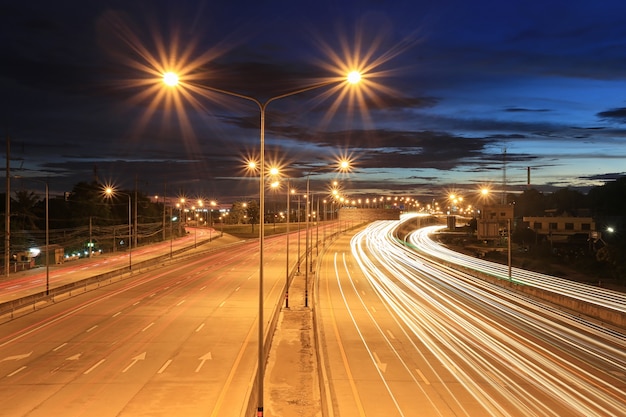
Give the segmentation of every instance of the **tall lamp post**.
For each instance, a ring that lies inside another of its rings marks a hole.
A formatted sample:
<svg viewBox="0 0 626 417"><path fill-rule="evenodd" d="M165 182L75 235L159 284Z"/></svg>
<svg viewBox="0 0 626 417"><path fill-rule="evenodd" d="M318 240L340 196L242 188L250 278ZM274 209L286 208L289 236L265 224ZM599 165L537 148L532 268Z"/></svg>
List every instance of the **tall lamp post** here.
<svg viewBox="0 0 626 417"><path fill-rule="evenodd" d="M320 168L309 171L307 175L305 202L305 307L308 307L308 276L309 254L309 223L310 211L309 207L312 203L310 196L310 177L311 173L318 172L326 169L326 167L318 167ZM337 170L340 172L348 172L351 168L349 160L343 159L339 161ZM311 248L311 273L312 271L312 246ZM317 211L319 212L319 206Z"/></svg>
<svg viewBox="0 0 626 417"><path fill-rule="evenodd" d="M289 303L288 299L289 293L289 250L290 228L290 204L291 194L295 193L295 190L290 189L289 179L287 182L287 193L286 191L287 199L287 207L286 209L287 213L286 220L287 224L286 231L286 278L285 301L285 308L289 308Z"/></svg>
<svg viewBox="0 0 626 417"><path fill-rule="evenodd" d="M108 197L112 197L117 194L124 195L128 197L128 227L129 257L129 269L132 273L132 211L131 198L130 194L119 192L115 190L111 187L107 187L104 191Z"/></svg>
<svg viewBox="0 0 626 417"><path fill-rule="evenodd" d="M359 72L353 71L344 79L337 79L313 85L269 98L263 102L253 97L209 86L196 84L192 82L183 83L175 73L169 72L163 74L163 82L170 87L174 87L180 84L194 87L221 94L238 98L252 102L257 105L260 115L260 165L259 169L260 181L259 188L260 210L259 220L260 224L259 231L259 284L258 317L258 357L257 380L258 389L257 394L258 405L257 410L257 417L263 417L263 398L265 358L264 349L263 291L264 255L264 240L265 232L264 228L265 206L264 198L265 194L264 184L265 176L265 117L267 106L277 100L309 91L346 81L352 84L358 83L362 77Z"/></svg>

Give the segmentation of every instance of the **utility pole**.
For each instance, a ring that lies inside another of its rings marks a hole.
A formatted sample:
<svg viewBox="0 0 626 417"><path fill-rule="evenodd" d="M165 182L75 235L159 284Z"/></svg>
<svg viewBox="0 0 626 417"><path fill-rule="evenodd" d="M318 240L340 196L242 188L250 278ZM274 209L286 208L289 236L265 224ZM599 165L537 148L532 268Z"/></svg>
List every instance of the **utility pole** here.
<svg viewBox="0 0 626 417"><path fill-rule="evenodd" d="M505 146L505 148L503 148L503 171L502 192L502 204L505 205L506 203L506 185L507 181L506 172L506 162L507 164L506 157L507 150Z"/></svg>
<svg viewBox="0 0 626 417"><path fill-rule="evenodd" d="M6 186L5 219L5 276L9 277L10 265L10 140L7 132L6 143Z"/></svg>
<svg viewBox="0 0 626 417"><path fill-rule="evenodd" d="M138 185L138 178L136 174L135 182L135 186L134 195L135 199L134 206L134 225L133 229L134 237L134 247L137 248L138 244L138 226L137 222L138 214L137 208L138 210L138 193L137 189Z"/></svg>

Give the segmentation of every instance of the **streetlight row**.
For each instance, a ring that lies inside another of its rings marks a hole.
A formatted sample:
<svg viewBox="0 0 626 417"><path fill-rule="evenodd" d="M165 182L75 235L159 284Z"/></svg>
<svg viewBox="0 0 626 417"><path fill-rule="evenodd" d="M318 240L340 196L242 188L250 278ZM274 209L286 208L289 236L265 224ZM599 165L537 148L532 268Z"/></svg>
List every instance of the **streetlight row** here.
<svg viewBox="0 0 626 417"><path fill-rule="evenodd" d="M264 331L265 325L263 317L264 292L263 288L264 274L264 241L265 227L264 223L265 209L265 200L264 196L265 190L265 115L267 107L271 102L284 98L331 85L345 82L351 84L357 84L361 79L361 74L357 71L352 71L343 79L335 79L306 87L272 97L262 102L256 98L238 93L209 86L196 84L192 82L181 80L178 74L168 71L163 74L163 82L170 87L181 87L216 93L242 99L253 103L258 107L260 119L260 146L259 153L260 157L259 164L259 198L260 202L259 223L259 277L258 322L258 351L257 374L257 417L263 417L263 394L265 367Z"/></svg>

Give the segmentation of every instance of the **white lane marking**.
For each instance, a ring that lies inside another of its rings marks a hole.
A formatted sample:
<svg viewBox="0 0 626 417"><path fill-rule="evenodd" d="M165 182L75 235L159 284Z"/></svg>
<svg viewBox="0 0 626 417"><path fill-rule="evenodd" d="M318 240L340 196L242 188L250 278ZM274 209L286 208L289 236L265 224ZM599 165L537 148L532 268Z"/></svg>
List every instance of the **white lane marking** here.
<svg viewBox="0 0 626 417"><path fill-rule="evenodd" d="M120 315L122 312L120 312L122 311L118 312L111 317L114 318Z"/></svg>
<svg viewBox="0 0 626 417"><path fill-rule="evenodd" d="M52 351L55 352L61 349L67 345L67 343L64 343L60 345L53 349Z"/></svg>
<svg viewBox="0 0 626 417"><path fill-rule="evenodd" d="M382 372L385 372L386 370L387 365L386 363L382 363L376 353L377 352L372 352L372 354L374 357L376 364Z"/></svg>
<svg viewBox="0 0 626 417"><path fill-rule="evenodd" d="M198 332L204 327L205 323L202 323L202 324L198 326L198 328L194 331L197 332Z"/></svg>
<svg viewBox="0 0 626 417"><path fill-rule="evenodd" d="M26 368L26 366L23 366L19 368L13 372L7 375L7 377L11 377L15 375L20 372Z"/></svg>
<svg viewBox="0 0 626 417"><path fill-rule="evenodd" d="M159 374L163 373L170 364L171 364L172 360L171 359L165 362L165 364L156 372Z"/></svg>
<svg viewBox="0 0 626 417"><path fill-rule="evenodd" d="M430 385L430 383L423 373L418 369L416 369L416 371L419 376L426 385Z"/></svg>
<svg viewBox="0 0 626 417"><path fill-rule="evenodd" d="M88 333L97 328L98 326L99 325L95 325L85 331L87 332Z"/></svg>
<svg viewBox="0 0 626 417"><path fill-rule="evenodd" d="M183 304L183 302L184 304L186 300L181 300L180 302L175 305L178 306L179 306Z"/></svg>
<svg viewBox="0 0 626 417"><path fill-rule="evenodd" d="M390 338L390 339L394 339L394 340L396 339L394 335L391 331L392 330L387 330L387 333Z"/></svg>
<svg viewBox="0 0 626 417"><path fill-rule="evenodd" d="M144 332L154 325L154 322L151 323L142 329L142 332Z"/></svg>
<svg viewBox="0 0 626 417"><path fill-rule="evenodd" d="M0 360L0 362L14 360L19 360L24 359L29 357L33 352L31 351L30 353L17 355L6 357L4 359Z"/></svg>
<svg viewBox="0 0 626 417"><path fill-rule="evenodd" d="M221 307L225 305L225 301L222 301L224 302L220 303L219 307Z"/></svg>
<svg viewBox="0 0 626 417"><path fill-rule="evenodd" d="M105 361L107 359L101 359L100 361L95 364L90 368L83 373L85 375L89 374L90 373Z"/></svg>

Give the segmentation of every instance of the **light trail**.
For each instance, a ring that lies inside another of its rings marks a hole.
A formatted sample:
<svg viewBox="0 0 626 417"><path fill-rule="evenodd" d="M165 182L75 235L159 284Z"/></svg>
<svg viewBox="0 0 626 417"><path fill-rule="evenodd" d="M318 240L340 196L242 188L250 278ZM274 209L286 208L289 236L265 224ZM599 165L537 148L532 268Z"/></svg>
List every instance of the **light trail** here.
<svg viewBox="0 0 626 417"><path fill-rule="evenodd" d="M411 241L417 251L410 250L394 236L398 221L381 221L372 224L352 239L352 253L371 286L388 311L411 340L416 351L418 346L424 346L439 361L430 368L444 387L460 387L483 408L483 415L514 416L621 416L626 414L625 396L626 338L624 334L593 326L585 321L465 273L440 265L421 254L427 252L431 257L442 252L427 236L434 228L415 233ZM626 307L619 294L579 285L572 289L569 281L539 277L516 269L514 277L531 285L545 285L551 291L561 290L601 305L611 305L624 312ZM450 406L464 415L476 415L458 403ZM448 254L446 260L457 259L456 254ZM393 344L380 330L388 346ZM445 382L452 377L456 383ZM376 319L368 313L370 321ZM481 270L488 268L481 264Z"/></svg>
<svg viewBox="0 0 626 417"><path fill-rule="evenodd" d="M512 279L518 284L532 286L547 291L568 296L572 298L620 312L626 314L626 294L539 273L512 267ZM476 270L496 277L501 279L508 280L508 266L476 258L450 250L432 240L429 236L445 226L429 226L417 230L409 235L408 240L414 249L429 256L435 257L441 260Z"/></svg>

